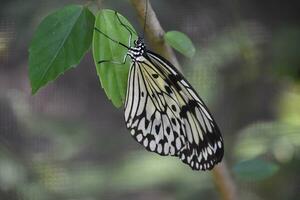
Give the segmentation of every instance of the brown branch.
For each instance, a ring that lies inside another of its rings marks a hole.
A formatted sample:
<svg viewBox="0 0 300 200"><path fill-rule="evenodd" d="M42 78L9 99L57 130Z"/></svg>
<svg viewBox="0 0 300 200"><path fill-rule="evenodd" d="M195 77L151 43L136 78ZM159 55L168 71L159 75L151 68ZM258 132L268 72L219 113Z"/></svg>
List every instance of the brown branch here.
<svg viewBox="0 0 300 200"><path fill-rule="evenodd" d="M165 32L162 28L150 3L148 1L147 19L145 32L153 50L166 58L179 69L182 69L179 64L173 51L165 42L163 37ZM224 161L219 164L212 170L213 178L215 184L220 194L222 200L238 200L238 197L235 183L234 182ZM130 0L137 13L139 17L140 22L144 27L144 23L146 4L146 0Z"/></svg>
<svg viewBox="0 0 300 200"><path fill-rule="evenodd" d="M215 184L218 189L221 196L223 200L238 200L238 197L235 183L234 183L232 178L230 174L227 166L225 161L224 160L216 166L214 168L212 172L213 174L213 179Z"/></svg>
<svg viewBox="0 0 300 200"><path fill-rule="evenodd" d="M151 44L151 48L157 53L168 59L172 64L180 70L181 70L179 63L173 51L170 47L164 40L164 35L165 33L160 24L155 13L152 8L151 4L149 3L148 5L147 12L145 32L150 44ZM146 7L145 0L131 0L131 2L133 6L136 10L141 24L144 26L145 12Z"/></svg>

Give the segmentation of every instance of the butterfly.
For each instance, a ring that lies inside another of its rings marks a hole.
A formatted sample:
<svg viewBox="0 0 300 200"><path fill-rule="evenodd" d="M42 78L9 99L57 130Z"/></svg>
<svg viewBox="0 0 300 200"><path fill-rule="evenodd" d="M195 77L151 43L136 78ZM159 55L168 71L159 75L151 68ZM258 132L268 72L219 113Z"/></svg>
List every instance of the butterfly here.
<svg viewBox="0 0 300 200"><path fill-rule="evenodd" d="M142 37L138 37L133 46L127 46L119 42L120 45L128 49L127 54L131 58L131 62L129 70L124 112L126 126L135 140L142 145L149 151L164 156L174 156L179 158L183 163L187 164L194 170L209 170L222 160L224 153L224 148L223 139L216 123L209 111L207 107L188 81L184 77L170 62L161 56L147 49ZM98 29L96 30L109 38L109 37Z"/></svg>

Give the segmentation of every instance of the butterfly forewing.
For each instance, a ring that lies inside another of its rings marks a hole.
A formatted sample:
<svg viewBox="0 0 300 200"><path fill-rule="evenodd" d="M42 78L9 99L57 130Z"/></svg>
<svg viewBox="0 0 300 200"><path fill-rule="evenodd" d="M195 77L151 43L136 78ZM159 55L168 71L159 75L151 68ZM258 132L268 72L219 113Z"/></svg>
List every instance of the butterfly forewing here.
<svg viewBox="0 0 300 200"><path fill-rule="evenodd" d="M148 150L163 155L170 155L179 157L185 163L189 165L192 169L201 170L211 169L216 163L220 162L223 156L223 140L219 130L213 118L205 105L192 87L176 68L163 58L152 52L148 51L141 56L132 63L129 74L127 92L125 106L125 117L126 125L134 138Z"/></svg>

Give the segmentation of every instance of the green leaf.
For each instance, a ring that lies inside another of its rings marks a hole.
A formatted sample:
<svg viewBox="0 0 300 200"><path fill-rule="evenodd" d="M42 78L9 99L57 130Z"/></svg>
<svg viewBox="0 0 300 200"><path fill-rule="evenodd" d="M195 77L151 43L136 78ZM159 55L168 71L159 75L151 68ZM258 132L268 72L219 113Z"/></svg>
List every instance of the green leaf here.
<svg viewBox="0 0 300 200"><path fill-rule="evenodd" d="M103 35L105 34L108 36L114 40L122 43L128 45L130 34L128 30L121 24L116 15L115 11L106 9L99 11L96 17L95 27L99 29L103 34L95 30L94 29L93 43L93 55L97 71L101 84L105 91L107 96L112 102L116 107L120 107L124 102L126 93L128 72L130 64L129 64L129 58L125 64L114 64L117 63L121 63L123 59L127 52L127 49ZM118 15L122 23L134 30L134 29L127 19L126 19L118 13ZM103 62L99 64L99 62L104 60L108 60L112 62ZM132 40L136 39L136 35L134 33Z"/></svg>
<svg viewBox="0 0 300 200"><path fill-rule="evenodd" d="M189 58L192 58L194 55L196 50L192 42L188 36L181 32L175 31L170 31L166 33L164 37L168 44L185 56Z"/></svg>
<svg viewBox="0 0 300 200"><path fill-rule="evenodd" d="M45 85L50 81L54 80L61 74L78 64L91 45L95 16L85 7L77 5L72 5L63 8L49 15L41 22L36 31L29 49L29 75L31 83L32 93L36 93L39 88Z"/></svg>
<svg viewBox="0 0 300 200"><path fill-rule="evenodd" d="M234 172L237 176L239 178L242 180L249 181L258 181L263 180L273 175L279 170L279 166L277 164L267 161L259 159L252 159L250 160L242 161L236 164L233 169Z"/></svg>

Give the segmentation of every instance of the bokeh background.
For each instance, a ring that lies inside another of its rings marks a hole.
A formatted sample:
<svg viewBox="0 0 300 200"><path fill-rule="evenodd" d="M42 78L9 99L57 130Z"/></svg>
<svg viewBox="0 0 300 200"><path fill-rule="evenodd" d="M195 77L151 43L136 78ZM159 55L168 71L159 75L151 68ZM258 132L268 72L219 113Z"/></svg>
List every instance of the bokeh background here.
<svg viewBox="0 0 300 200"><path fill-rule="evenodd" d="M35 29L41 20L52 11L71 3L85 4L87 1L53 0L0 0L0 9L0 200L72 200L125 199L143 200L162 199L170 200L207 199L219 199L218 193L214 185L211 172L195 172L175 158L161 157L146 151L132 139L125 127L122 109L117 109L107 100L99 82L91 54L86 55L81 64L39 91L35 96L31 96L28 75L28 48ZM193 59L187 59L178 54L184 73L197 90L215 116L225 139L226 150L225 158L238 189L240 199L245 200L294 200L299 199L300 191L300 45L299 7L295 2L246 0L211 1L207 0L150 0L164 30L179 30L190 36L197 48L197 52ZM117 10L125 16L140 30L136 14L129 1L102 0L101 7Z"/></svg>

